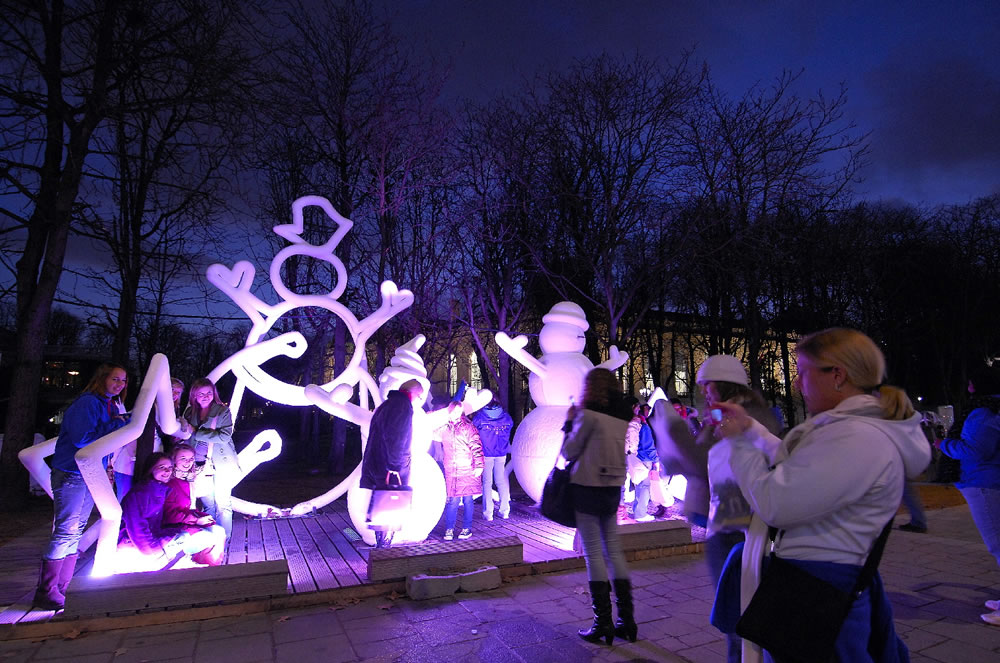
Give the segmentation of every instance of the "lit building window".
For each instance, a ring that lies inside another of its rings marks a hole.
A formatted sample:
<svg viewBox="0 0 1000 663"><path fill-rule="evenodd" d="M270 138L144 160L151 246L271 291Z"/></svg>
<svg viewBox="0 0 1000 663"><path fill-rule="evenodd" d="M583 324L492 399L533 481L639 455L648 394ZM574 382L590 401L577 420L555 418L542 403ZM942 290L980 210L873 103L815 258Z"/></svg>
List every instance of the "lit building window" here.
<svg viewBox="0 0 1000 663"><path fill-rule="evenodd" d="M652 375L648 370L644 370L643 386L640 390L640 395L644 398L648 398L651 394L655 387Z"/></svg>
<svg viewBox="0 0 1000 663"><path fill-rule="evenodd" d="M677 395L685 395L689 393L688 376L688 372L686 363L681 363L675 368L674 387Z"/></svg>
<svg viewBox="0 0 1000 663"><path fill-rule="evenodd" d="M471 352L469 358L469 386L475 389L481 389L483 388L481 371L477 356L475 352Z"/></svg>
<svg viewBox="0 0 1000 663"><path fill-rule="evenodd" d="M449 387L449 395L453 395L457 392L459 380L458 375L458 364L456 355L452 354L449 354L448 365Z"/></svg>

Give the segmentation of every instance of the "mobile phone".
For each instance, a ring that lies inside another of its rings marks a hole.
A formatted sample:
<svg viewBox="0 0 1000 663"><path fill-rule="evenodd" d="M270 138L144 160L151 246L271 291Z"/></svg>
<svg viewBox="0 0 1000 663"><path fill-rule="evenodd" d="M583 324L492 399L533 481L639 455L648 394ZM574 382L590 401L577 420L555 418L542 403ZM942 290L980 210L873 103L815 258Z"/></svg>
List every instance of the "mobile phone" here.
<svg viewBox="0 0 1000 663"><path fill-rule="evenodd" d="M723 418L723 414L721 409L711 409L710 412L711 419L717 423L721 423Z"/></svg>

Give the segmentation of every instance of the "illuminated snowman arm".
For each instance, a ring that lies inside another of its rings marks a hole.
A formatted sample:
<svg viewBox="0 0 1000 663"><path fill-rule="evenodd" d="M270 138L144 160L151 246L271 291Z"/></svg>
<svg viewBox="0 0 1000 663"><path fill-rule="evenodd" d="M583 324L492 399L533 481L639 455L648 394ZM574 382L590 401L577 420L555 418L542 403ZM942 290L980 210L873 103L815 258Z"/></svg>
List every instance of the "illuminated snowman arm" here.
<svg viewBox="0 0 1000 663"><path fill-rule="evenodd" d="M501 331L496 334L495 339L498 346L514 359L523 365L531 372L542 378L546 376L547 370L544 364L524 350L528 340L526 336L520 335L512 339L506 333Z"/></svg>
<svg viewBox="0 0 1000 663"><path fill-rule="evenodd" d="M353 423L366 429L370 424L373 412L349 401L354 392L354 386L347 384L339 384L330 393L316 385L310 384L305 387L305 393L310 402L329 414L339 418Z"/></svg>
<svg viewBox="0 0 1000 663"><path fill-rule="evenodd" d="M272 308L250 292L253 283L255 271L253 264L248 261L238 261L231 270L222 264L211 264L205 273L209 281L225 294L244 311L255 325L263 322L263 313Z"/></svg>
<svg viewBox="0 0 1000 663"><path fill-rule="evenodd" d="M380 307L370 315L361 321L358 326L359 331L357 343L362 344L387 321L401 311L411 306L414 300L414 294L408 290L399 290L395 283L390 280L382 281L380 288L382 300Z"/></svg>
<svg viewBox="0 0 1000 663"><path fill-rule="evenodd" d="M619 368L626 363L629 357L628 352L619 352L617 346L611 346L609 349L609 359L595 367L598 368L602 368L613 371Z"/></svg>
<svg viewBox="0 0 1000 663"><path fill-rule="evenodd" d="M665 401L669 401L666 395L661 387L656 387L648 399L647 404L650 408L654 408L656 403L662 400Z"/></svg>
<svg viewBox="0 0 1000 663"><path fill-rule="evenodd" d="M493 397L492 392L488 389L478 390L472 387L468 387L465 392L462 402L463 410L464 414L469 415L481 409L490 403Z"/></svg>

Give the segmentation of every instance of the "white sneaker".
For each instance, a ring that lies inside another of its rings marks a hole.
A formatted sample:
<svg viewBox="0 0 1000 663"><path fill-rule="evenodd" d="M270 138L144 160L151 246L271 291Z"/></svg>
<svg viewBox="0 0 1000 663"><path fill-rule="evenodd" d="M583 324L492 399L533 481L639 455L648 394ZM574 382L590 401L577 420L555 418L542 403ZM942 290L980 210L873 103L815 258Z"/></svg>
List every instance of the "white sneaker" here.
<svg viewBox="0 0 1000 663"><path fill-rule="evenodd" d="M510 515L509 512L501 512L500 515L501 519L505 520L509 519Z"/></svg>
<svg viewBox="0 0 1000 663"><path fill-rule="evenodd" d="M654 516L650 514L646 514L646 515L635 518L636 523L637 522L647 522L654 521L655 517Z"/></svg>
<svg viewBox="0 0 1000 663"><path fill-rule="evenodd" d="M1000 626L1000 610L998 610L993 612L981 615L981 619L988 624L996 626Z"/></svg>
<svg viewBox="0 0 1000 663"><path fill-rule="evenodd" d="M985 607L993 611L997 611L1000 610L1000 600L989 600L985 602Z"/></svg>
<svg viewBox="0 0 1000 663"><path fill-rule="evenodd" d="M484 514L484 520L489 521L493 521L494 517L492 513L488 514Z"/></svg>
<svg viewBox="0 0 1000 663"><path fill-rule="evenodd" d="M449 541L453 540L454 536L454 530L452 529L446 529L443 538L445 541Z"/></svg>
<svg viewBox="0 0 1000 663"><path fill-rule="evenodd" d="M458 539L467 539L471 538L472 534L471 530L467 528L462 529L458 535Z"/></svg>

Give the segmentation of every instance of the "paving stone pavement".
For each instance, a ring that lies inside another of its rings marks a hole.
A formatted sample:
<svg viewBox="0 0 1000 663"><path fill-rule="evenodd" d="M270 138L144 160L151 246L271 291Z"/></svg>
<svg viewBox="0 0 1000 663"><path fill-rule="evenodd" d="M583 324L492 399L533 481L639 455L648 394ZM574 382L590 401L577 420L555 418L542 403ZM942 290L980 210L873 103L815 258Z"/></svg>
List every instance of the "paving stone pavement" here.
<svg viewBox="0 0 1000 663"><path fill-rule="evenodd" d="M587 644L575 634L590 618L585 572L577 571L534 576L507 583L497 590L419 602L382 597L341 605L277 611L265 614L84 634L72 639L0 642L0 662L140 663L144 661L327 663L362 661L408 662L465 661L513 662L650 661L725 662L725 642L707 622L713 591L701 556L691 555L640 562L632 565L640 640L632 645L616 639L614 647ZM929 511L929 534L892 533L881 568L893 605L898 631L908 644L913 662L1000 662L1000 629L980 621L984 600L1000 598L1000 571L979 537L965 506Z"/></svg>

